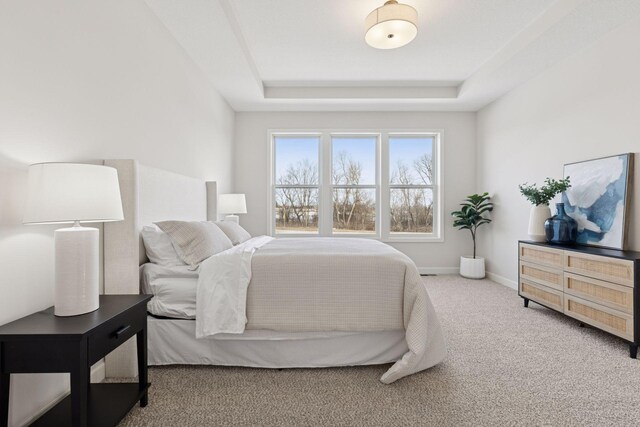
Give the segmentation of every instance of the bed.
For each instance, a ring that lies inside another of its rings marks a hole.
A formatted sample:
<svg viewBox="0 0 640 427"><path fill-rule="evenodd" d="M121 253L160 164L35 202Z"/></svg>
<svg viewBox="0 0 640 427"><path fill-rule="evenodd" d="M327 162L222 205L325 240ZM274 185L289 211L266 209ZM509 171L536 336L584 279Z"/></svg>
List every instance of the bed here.
<svg viewBox="0 0 640 427"><path fill-rule="evenodd" d="M234 256L246 259L252 276L247 282L241 313L233 313L242 328L218 329L197 340L207 329L202 327L211 311L203 301L214 300L213 294L193 297L197 290L210 289L201 283L214 283L222 262L217 255L203 262L197 273L162 271L148 263L140 235L143 226L164 220L201 221L216 219L216 184L140 165L132 160L108 160L105 164L116 168L119 174L125 221L105 224L104 237L105 293L138 293L140 288L155 295L149 306L148 330L149 365L186 364L202 364L272 368L342 366L395 363L380 380L386 384L439 363L446 354L444 339L434 310L414 264L403 254L377 241L354 239L267 239L247 257L249 243L244 243L225 254L227 261ZM135 372L131 349L125 349L107 359L107 376L128 376ZM167 309L167 291L177 303ZM232 285L224 292L237 292ZM199 312L193 315L196 305Z"/></svg>

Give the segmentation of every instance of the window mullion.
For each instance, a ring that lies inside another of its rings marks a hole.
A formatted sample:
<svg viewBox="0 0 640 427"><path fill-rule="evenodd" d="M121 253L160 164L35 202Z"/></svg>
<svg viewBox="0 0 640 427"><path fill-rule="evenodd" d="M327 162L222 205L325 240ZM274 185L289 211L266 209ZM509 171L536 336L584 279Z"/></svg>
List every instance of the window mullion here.
<svg viewBox="0 0 640 427"><path fill-rule="evenodd" d="M267 202L269 223L268 231L270 236L274 236L276 233L276 216L275 212L276 208L276 172L275 168L276 150L275 135L271 134L269 142L269 151L270 171L268 193L268 204Z"/></svg>
<svg viewBox="0 0 640 427"><path fill-rule="evenodd" d="M437 236L444 239L444 204L442 198L442 182L441 169L442 165L441 148L441 134L434 135L434 140L432 152L432 165L434 172L434 180L436 181L431 183L434 184L432 191L434 207L434 220L433 229Z"/></svg>
<svg viewBox="0 0 640 427"><path fill-rule="evenodd" d="M379 173L378 210L378 214L380 235L382 239L388 239L390 232L390 213L389 160L389 134L385 132L380 135L380 145L378 165Z"/></svg>
<svg viewBox="0 0 640 427"><path fill-rule="evenodd" d="M331 138L330 133L324 132L321 137L320 152L320 163L321 167L320 182L320 207L319 236L330 236L332 229L332 189L331 185L332 169L332 161Z"/></svg>

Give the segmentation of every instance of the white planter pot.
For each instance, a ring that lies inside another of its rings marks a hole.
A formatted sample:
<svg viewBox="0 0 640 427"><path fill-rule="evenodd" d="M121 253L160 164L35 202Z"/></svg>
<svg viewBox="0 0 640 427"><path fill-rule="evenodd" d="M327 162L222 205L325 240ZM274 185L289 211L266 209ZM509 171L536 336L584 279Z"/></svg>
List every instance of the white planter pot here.
<svg viewBox="0 0 640 427"><path fill-rule="evenodd" d="M533 241L542 242L546 241L546 238L544 226L545 221L552 216L550 209L548 205L541 205L537 206L533 206L530 211L529 223L528 228L528 232L529 238Z"/></svg>
<svg viewBox="0 0 640 427"><path fill-rule="evenodd" d="M475 259L471 256L460 256L460 275L466 278L477 279L481 279L485 277L485 259L480 257L476 257Z"/></svg>

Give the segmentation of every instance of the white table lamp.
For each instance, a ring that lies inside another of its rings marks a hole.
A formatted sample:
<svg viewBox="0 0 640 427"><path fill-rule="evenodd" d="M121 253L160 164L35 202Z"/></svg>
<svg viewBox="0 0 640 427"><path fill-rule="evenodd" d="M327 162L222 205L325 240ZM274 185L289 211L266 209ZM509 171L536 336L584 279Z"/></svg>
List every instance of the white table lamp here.
<svg viewBox="0 0 640 427"><path fill-rule="evenodd" d="M225 217L225 221L231 221L239 224L239 218L237 214L247 214L245 194L224 194L219 196L218 201L218 212L221 214L227 214Z"/></svg>
<svg viewBox="0 0 640 427"><path fill-rule="evenodd" d="M55 273L54 312L56 316L75 316L93 311L99 308L99 232L97 228L83 227L79 223L118 221L124 219L117 173L116 169L99 165L64 163L42 163L29 166L27 200L23 224L51 224L74 223L73 227L59 229L54 232L55 256Z"/></svg>

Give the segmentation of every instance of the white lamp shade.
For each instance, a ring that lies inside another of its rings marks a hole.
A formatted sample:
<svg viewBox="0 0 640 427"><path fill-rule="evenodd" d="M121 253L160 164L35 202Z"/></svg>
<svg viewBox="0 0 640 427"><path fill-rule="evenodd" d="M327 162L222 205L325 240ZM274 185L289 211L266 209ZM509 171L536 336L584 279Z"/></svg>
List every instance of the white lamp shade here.
<svg viewBox="0 0 640 427"><path fill-rule="evenodd" d="M391 49L400 47L405 45L412 41L416 36L418 31L417 24L418 15L416 9L406 4L400 4L393 0L391 0L370 13L365 20L365 40L372 47L380 49Z"/></svg>
<svg viewBox="0 0 640 427"><path fill-rule="evenodd" d="M218 201L218 213L223 214L247 214L245 194L224 194L219 196Z"/></svg>
<svg viewBox="0 0 640 427"><path fill-rule="evenodd" d="M23 220L24 224L84 222L99 222L118 221L123 219L123 212L117 173L116 169L100 165L65 163L42 163L29 166L28 175L28 186L27 201Z"/></svg>

